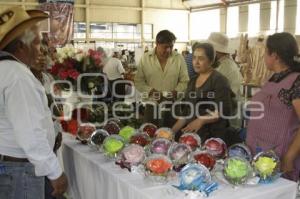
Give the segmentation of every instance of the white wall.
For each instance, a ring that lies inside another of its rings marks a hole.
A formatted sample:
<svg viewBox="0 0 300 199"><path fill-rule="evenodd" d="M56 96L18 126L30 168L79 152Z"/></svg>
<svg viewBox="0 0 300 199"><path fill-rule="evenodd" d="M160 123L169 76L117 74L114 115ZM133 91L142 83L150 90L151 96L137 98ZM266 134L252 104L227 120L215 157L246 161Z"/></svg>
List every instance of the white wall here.
<svg viewBox="0 0 300 199"><path fill-rule="evenodd" d="M184 11L178 11L158 10L149 10L151 11L146 11L144 15L144 23L149 23L153 24L153 29L154 37L158 32L162 30L167 29L174 33L177 38L177 41L182 42L188 42L188 12Z"/></svg>

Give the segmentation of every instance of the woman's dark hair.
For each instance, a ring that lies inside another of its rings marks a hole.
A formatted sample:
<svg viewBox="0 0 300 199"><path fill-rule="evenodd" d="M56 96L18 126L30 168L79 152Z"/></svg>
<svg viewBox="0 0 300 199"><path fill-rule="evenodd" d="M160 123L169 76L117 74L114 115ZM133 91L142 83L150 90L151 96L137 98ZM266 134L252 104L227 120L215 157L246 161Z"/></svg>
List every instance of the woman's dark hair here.
<svg viewBox="0 0 300 199"><path fill-rule="evenodd" d="M156 42L160 44L168 44L176 41L176 38L174 34L168 30L163 30L159 32L156 36Z"/></svg>
<svg viewBox="0 0 300 199"><path fill-rule="evenodd" d="M215 54L216 54L212 44L208 43L200 43L196 42L192 47L193 51L193 54L195 50L200 48L203 49L206 55L212 64L214 62L215 58Z"/></svg>
<svg viewBox="0 0 300 199"><path fill-rule="evenodd" d="M296 39L291 34L286 32L281 32L283 33L276 33L268 37L267 41L266 42L266 46L269 54L274 53L276 53L284 64L285 64L293 71L295 71L300 72L300 60L298 45Z"/></svg>

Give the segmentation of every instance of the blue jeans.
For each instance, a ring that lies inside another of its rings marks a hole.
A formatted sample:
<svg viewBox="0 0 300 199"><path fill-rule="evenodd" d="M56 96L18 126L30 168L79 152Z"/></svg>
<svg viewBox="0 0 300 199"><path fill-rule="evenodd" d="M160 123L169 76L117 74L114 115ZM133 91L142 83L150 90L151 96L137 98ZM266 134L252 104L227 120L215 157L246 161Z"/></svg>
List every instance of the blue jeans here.
<svg viewBox="0 0 300 199"><path fill-rule="evenodd" d="M0 199L44 199L45 194L44 189L44 177L39 177L35 176L34 167L31 163L15 162L8 162L0 161Z"/></svg>

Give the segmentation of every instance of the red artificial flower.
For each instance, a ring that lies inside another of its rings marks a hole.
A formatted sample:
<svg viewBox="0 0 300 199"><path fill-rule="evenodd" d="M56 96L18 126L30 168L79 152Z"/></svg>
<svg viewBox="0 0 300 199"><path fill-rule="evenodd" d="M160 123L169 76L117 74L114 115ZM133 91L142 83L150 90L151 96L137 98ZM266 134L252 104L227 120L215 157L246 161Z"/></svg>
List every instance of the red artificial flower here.
<svg viewBox="0 0 300 199"><path fill-rule="evenodd" d="M88 53L90 58L94 63L96 66L100 65L102 61L101 59L102 57L102 53L99 52L91 49L89 49Z"/></svg>
<svg viewBox="0 0 300 199"><path fill-rule="evenodd" d="M65 80L68 76L68 71L66 70L60 70L58 74L59 78Z"/></svg>
<svg viewBox="0 0 300 199"><path fill-rule="evenodd" d="M55 63L52 67L50 72L52 73L50 74L56 75L54 76L58 75L60 68L62 68L62 65L58 63Z"/></svg>
<svg viewBox="0 0 300 199"><path fill-rule="evenodd" d="M65 61L64 59L64 63L63 61L65 68L69 69L73 69L74 67L74 63L72 59L66 59Z"/></svg>
<svg viewBox="0 0 300 199"><path fill-rule="evenodd" d="M76 80L80 74L77 70L73 69L69 69L71 70L68 70L68 76L73 79Z"/></svg>
<svg viewBox="0 0 300 199"><path fill-rule="evenodd" d="M65 131L63 132L67 132L68 130L68 122L64 120L61 120L60 122L63 130Z"/></svg>
<svg viewBox="0 0 300 199"><path fill-rule="evenodd" d="M91 49L88 50L88 55L91 56L94 54L94 51Z"/></svg>
<svg viewBox="0 0 300 199"><path fill-rule="evenodd" d="M84 122L88 121L89 117L89 111L85 108L80 108L78 109L74 109L72 112L72 119L77 120L79 119L78 116L80 116L80 119L83 123Z"/></svg>
<svg viewBox="0 0 300 199"><path fill-rule="evenodd" d="M68 128L67 126L68 131L66 131L72 134L75 135L77 134L78 127L78 123L77 120L70 120L68 123Z"/></svg>
<svg viewBox="0 0 300 199"><path fill-rule="evenodd" d="M74 135L78 134L77 133L78 128L78 124L77 120L71 119L73 120L68 121L62 120L61 123L62 127L65 132L68 132Z"/></svg>

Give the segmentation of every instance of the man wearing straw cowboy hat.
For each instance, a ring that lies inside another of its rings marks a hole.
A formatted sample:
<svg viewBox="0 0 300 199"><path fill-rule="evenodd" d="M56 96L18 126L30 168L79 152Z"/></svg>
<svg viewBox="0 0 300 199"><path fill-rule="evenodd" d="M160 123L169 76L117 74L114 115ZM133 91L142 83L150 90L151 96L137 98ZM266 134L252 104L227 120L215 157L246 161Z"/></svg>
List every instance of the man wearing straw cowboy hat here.
<svg viewBox="0 0 300 199"><path fill-rule="evenodd" d="M239 70L238 66L231 57L230 55L231 51L229 47L229 40L227 36L225 34L217 32L212 32L208 38L208 42L212 44L216 52L216 70L226 77L228 79L231 89L235 95L235 100L240 100L241 98L241 91L240 89L242 81L242 76ZM241 126L241 122L240 118L238 118L230 120L231 125L236 128L240 128Z"/></svg>
<svg viewBox="0 0 300 199"><path fill-rule="evenodd" d="M230 54L231 52L229 46L229 41L228 37L224 34L216 32L212 32L207 41L213 45L216 52L216 56L217 66L216 70L225 76L229 81L232 90L235 94L237 96L241 95L240 94L240 88L242 80L242 78L241 74L237 65L231 57Z"/></svg>
<svg viewBox="0 0 300 199"><path fill-rule="evenodd" d="M53 188L52 196L60 196L66 191L67 185L67 180L52 149L54 145L55 135L50 111L48 107L44 89L40 82L36 79L30 71L28 67L37 64L38 58L40 54L40 41L37 23L48 18L47 14L38 10L25 11L22 7L11 7L0 14L0 198L3 199L41 199L45 198L44 187L45 176L49 179Z"/></svg>

